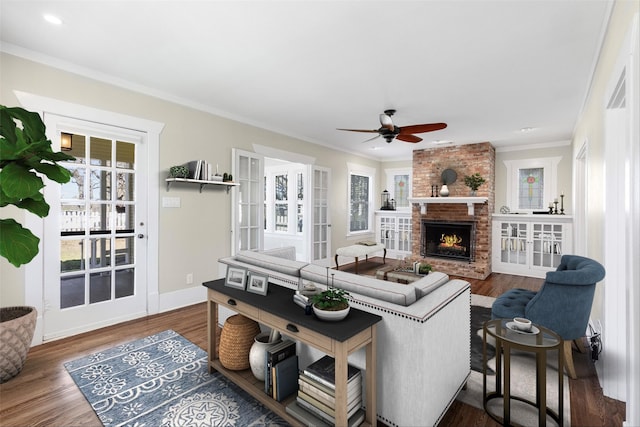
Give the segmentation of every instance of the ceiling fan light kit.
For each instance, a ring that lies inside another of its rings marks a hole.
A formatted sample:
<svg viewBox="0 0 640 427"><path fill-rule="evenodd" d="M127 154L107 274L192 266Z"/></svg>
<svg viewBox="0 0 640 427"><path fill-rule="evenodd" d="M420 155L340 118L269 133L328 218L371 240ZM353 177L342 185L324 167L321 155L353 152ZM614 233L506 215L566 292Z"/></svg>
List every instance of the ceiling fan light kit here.
<svg viewBox="0 0 640 427"><path fill-rule="evenodd" d="M396 139L406 142L415 143L422 141L423 139L413 134L419 133L423 133L435 131L443 129L447 127L447 123L440 123L422 124L399 127L394 124L391 117L395 114L396 110L392 109L384 110L384 113L379 115L381 126L379 129L370 130L337 128L339 130L356 132L375 133L379 134L375 137L363 142L367 142L380 136L381 136L389 143Z"/></svg>

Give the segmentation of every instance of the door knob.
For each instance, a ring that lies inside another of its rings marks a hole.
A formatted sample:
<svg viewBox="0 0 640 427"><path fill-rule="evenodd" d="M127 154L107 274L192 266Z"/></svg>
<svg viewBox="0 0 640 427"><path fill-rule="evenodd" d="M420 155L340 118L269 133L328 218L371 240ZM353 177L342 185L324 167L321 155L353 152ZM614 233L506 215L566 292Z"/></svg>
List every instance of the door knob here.
<svg viewBox="0 0 640 427"><path fill-rule="evenodd" d="M138 237L140 239L144 238L144 234L138 234L137 238Z"/></svg>

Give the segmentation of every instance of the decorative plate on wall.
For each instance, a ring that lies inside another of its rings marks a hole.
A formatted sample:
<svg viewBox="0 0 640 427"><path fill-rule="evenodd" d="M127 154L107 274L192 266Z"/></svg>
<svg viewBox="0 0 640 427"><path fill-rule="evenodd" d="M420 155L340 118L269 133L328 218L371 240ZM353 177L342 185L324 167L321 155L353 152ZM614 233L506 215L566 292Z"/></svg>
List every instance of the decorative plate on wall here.
<svg viewBox="0 0 640 427"><path fill-rule="evenodd" d="M457 178L457 173L452 169L446 169L441 173L441 178L443 182L443 184L448 185L449 185L455 182Z"/></svg>

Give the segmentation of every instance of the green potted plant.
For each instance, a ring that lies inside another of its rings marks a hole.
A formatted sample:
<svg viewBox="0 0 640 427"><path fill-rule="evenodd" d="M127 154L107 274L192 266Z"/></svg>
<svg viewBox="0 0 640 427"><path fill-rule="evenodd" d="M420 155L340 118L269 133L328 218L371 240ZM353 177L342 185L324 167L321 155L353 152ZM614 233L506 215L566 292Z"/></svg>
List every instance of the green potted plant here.
<svg viewBox="0 0 640 427"><path fill-rule="evenodd" d="M471 195L474 196L476 195L476 191L478 190L479 186L486 182L484 178L478 173L476 173L472 175L468 175L464 177L464 181L465 185L469 187L471 190Z"/></svg>
<svg viewBox="0 0 640 427"><path fill-rule="evenodd" d="M328 289L310 297L314 312L316 316L323 320L328 320L335 321L344 319L347 315L350 309L348 297L350 295L347 291L333 287L329 287Z"/></svg>
<svg viewBox="0 0 640 427"><path fill-rule="evenodd" d="M430 264L424 263L420 263L418 269L418 274L425 275L429 274L432 270L432 266Z"/></svg>
<svg viewBox="0 0 640 427"><path fill-rule="evenodd" d="M49 207L41 191L44 187L44 183L39 173L58 183L66 183L71 179L71 173L56 162L75 159L63 152L54 152L51 148L51 141L47 139L44 124L39 114L17 107L8 107L0 105L0 207L12 205L44 218L49 214ZM4 382L12 378L21 371L29 349L35 328L37 314L34 307L6 307L0 309L0 347L8 348L11 344L13 351L4 352L0 360L0 382ZM39 238L12 218L0 218L0 254L16 267L29 263L38 253Z"/></svg>

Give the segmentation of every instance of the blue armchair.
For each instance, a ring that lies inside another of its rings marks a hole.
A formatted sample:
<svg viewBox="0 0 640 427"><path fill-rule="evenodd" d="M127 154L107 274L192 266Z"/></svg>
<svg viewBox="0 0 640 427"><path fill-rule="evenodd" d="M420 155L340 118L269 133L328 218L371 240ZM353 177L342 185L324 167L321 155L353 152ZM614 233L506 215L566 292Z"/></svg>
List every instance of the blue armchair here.
<svg viewBox="0 0 640 427"><path fill-rule="evenodd" d="M563 338L564 356L567 373L573 379L577 378L572 356L572 342L585 336L591 310L596 283L602 280L605 276L605 269L601 264L588 258L574 255L563 255L556 271L547 272L545 281L538 292L521 289L512 289L499 296L492 306L492 318L505 318L524 317L530 319L533 323L542 325L556 332Z"/></svg>

